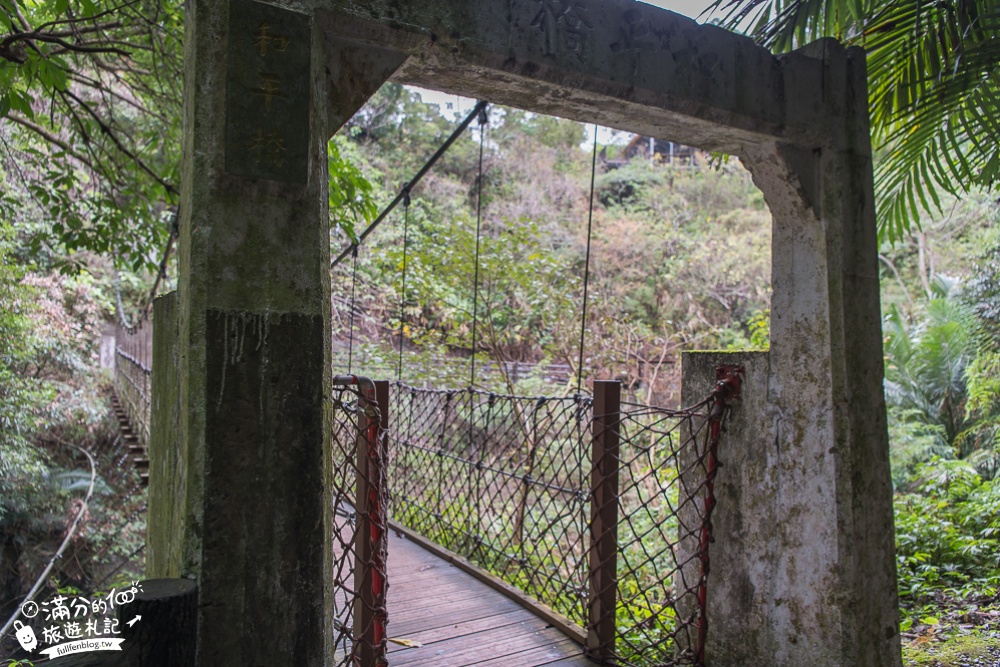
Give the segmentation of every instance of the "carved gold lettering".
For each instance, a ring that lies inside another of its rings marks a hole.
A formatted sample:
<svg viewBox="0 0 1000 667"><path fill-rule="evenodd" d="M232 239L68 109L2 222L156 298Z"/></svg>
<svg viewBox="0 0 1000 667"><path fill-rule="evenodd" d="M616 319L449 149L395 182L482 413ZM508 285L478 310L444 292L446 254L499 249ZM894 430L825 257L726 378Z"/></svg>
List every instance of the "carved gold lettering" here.
<svg viewBox="0 0 1000 667"><path fill-rule="evenodd" d="M275 98L280 99L287 99L287 97L282 91L282 83L279 76L265 73L260 73L259 88L253 91L255 95L264 99L266 112L271 112L272 103Z"/></svg>
<svg viewBox="0 0 1000 667"><path fill-rule="evenodd" d="M248 150L252 155L255 163L267 162L278 168L284 165L286 148L284 140L278 132L258 129L252 138Z"/></svg>
<svg viewBox="0 0 1000 667"><path fill-rule="evenodd" d="M289 45L290 41L287 36L273 33L270 24L265 20L254 34L255 41L254 45L261 57L266 57L269 49L278 52L286 51Z"/></svg>

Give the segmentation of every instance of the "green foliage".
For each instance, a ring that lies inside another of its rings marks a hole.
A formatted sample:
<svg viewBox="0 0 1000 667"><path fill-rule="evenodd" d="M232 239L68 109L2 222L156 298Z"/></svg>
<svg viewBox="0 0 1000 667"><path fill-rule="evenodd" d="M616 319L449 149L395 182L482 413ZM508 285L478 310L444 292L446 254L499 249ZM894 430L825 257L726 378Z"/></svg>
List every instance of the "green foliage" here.
<svg viewBox="0 0 1000 667"><path fill-rule="evenodd" d="M789 51L821 37L834 37L849 45L866 49L872 137L878 157L875 177L881 233L896 241L919 219L920 211L941 211L939 192L966 193L976 185L988 187L1000 180L1000 128L995 121L1000 105L1000 7L992 0L970 0L957 3L917 0L716 0L709 10L722 10L722 24L733 29L747 28L758 41L777 51Z"/></svg>
<svg viewBox="0 0 1000 667"><path fill-rule="evenodd" d="M770 309L763 311L759 311L752 315L748 322L748 326L750 333L750 343L753 349L764 350L769 349L770 343Z"/></svg>
<svg viewBox="0 0 1000 667"><path fill-rule="evenodd" d="M925 413L919 409L906 408L890 404L888 408L889 439L893 481L896 488L903 488L912 477L917 466L935 458L945 460L954 458L953 450L947 440L944 427L939 424L927 422Z"/></svg>
<svg viewBox="0 0 1000 667"><path fill-rule="evenodd" d="M968 283L966 297L968 301L988 336L995 340L1000 338L1000 242L987 249L973 268L972 277Z"/></svg>
<svg viewBox="0 0 1000 667"><path fill-rule="evenodd" d="M80 499L90 485L90 467L67 443L105 452L98 470L109 470L115 462L109 443L113 437L106 399L106 375L96 368L98 326L110 303L93 276L85 273L72 277L39 273L36 267L18 262L19 239L10 223L0 222L0 471L0 611L6 613L38 575L62 539L69 520L78 513ZM99 543L108 557L122 552L118 545L132 545L145 536L141 525L117 531L118 490L98 474L83 526L55 570L55 575L76 586L94 573L90 564L80 568Z"/></svg>
<svg viewBox="0 0 1000 667"><path fill-rule="evenodd" d="M6 120L0 143L4 187L0 189L0 218L13 221L25 236L31 255L59 266L66 274L83 271L90 253L111 257L117 268L155 270L176 217L180 181L183 5L176 0L157 0L123 4L110 0L0 0L0 116ZM334 221L352 238L356 224L372 219L375 209L370 185L353 166L347 144L334 141L329 148L330 208Z"/></svg>
<svg viewBox="0 0 1000 667"><path fill-rule="evenodd" d="M378 212L373 192L373 186L356 165L359 160L356 148L341 135L337 135L328 143L329 195L329 208L332 226L345 234L353 243L357 243L358 224L371 222Z"/></svg>
<svg viewBox="0 0 1000 667"><path fill-rule="evenodd" d="M87 251L115 256L120 265L152 268L159 259L154 250L163 247L178 192L180 141L180 76L183 18L180 3L164 0L125 6L106 0L1 0L0 27L5 33L0 55L0 112L10 129L2 143L8 195L0 202L0 213L30 229L33 252L53 249L61 254ZM76 271L80 267L72 258L61 258L63 270ZM26 209L33 214L25 220L19 213Z"/></svg>
<svg viewBox="0 0 1000 667"><path fill-rule="evenodd" d="M886 337L886 395L889 403L904 409L919 411L926 423L942 425L947 444L955 445L957 436L968 427L965 411L966 391L966 369L975 354L977 342L972 314L959 299L940 296L927 302L924 317L912 325L907 323L897 309L893 308L885 321Z"/></svg>
<svg viewBox="0 0 1000 667"><path fill-rule="evenodd" d="M1000 351L983 347L967 368L967 385L968 399L966 405L966 422L970 425L956 437L956 443L960 451L968 453L968 459L986 478L995 479L1000 471Z"/></svg>
<svg viewBox="0 0 1000 667"><path fill-rule="evenodd" d="M604 206L621 205L625 206L647 201L649 197L651 189L666 182L666 176L663 169L659 168L654 164L642 159L634 160L623 167L606 172L599 177L595 185L597 198Z"/></svg>
<svg viewBox="0 0 1000 667"><path fill-rule="evenodd" d="M943 641L937 641L935 636L924 637L924 641L917 641L903 646L903 662L906 667L965 667L969 665L984 665L995 664L995 660L1000 654L1000 640L990 636L990 632L983 632L978 629L970 631L964 629Z"/></svg>
<svg viewBox="0 0 1000 667"><path fill-rule="evenodd" d="M52 506L47 494L51 489L47 479L50 462L46 454L31 444L27 437L37 426L42 407L52 400L54 391L30 373L36 349L28 315L32 308L34 293L24 282L25 270L10 260L12 230L9 225L0 223L0 293L7 296L0 301L0 525L29 518L36 509Z"/></svg>
<svg viewBox="0 0 1000 667"><path fill-rule="evenodd" d="M962 461L934 460L917 468L914 481L917 491L898 495L895 500L897 561L900 595L905 608L919 614L937 593L958 598L984 599L995 596L1000 585L1000 484L983 480L972 465Z"/></svg>

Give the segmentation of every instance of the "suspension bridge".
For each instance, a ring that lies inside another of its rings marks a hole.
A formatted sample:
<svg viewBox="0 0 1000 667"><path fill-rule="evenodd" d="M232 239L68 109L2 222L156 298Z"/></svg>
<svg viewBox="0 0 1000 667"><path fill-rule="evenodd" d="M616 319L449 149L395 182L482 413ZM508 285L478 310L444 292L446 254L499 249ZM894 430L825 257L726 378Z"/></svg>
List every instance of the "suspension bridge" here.
<svg viewBox="0 0 1000 667"><path fill-rule="evenodd" d="M623 402L618 382L596 382L593 393L564 396L513 396L473 389L428 389L352 376L335 377L332 480L334 581L334 645L339 664L444 665L596 665L600 661L624 665L702 665L707 620L705 608L717 450L723 418L740 389L740 368L720 368L716 386L706 387L706 400L683 411ZM152 357L148 324L133 328L119 327L115 387L130 454L144 480L150 474L144 436L150 432Z"/></svg>
<svg viewBox="0 0 1000 667"><path fill-rule="evenodd" d="M183 210L178 227L181 256L175 313L157 322L157 337L176 348L178 363L146 366L152 393L118 397L149 479L152 536L146 554L161 572L197 572L199 604L190 611L199 629L196 664L323 664L330 662L448 664L425 645L390 642L423 632L407 626L405 585L393 589L395 533L390 518L438 545L439 564L474 562L496 591L512 588L535 599L525 607L596 661L628 665L699 664L706 644L714 664L810 665L899 667L900 657L890 478L884 404L876 232L864 53L825 39L777 57L747 39L638 2L513 3L506 0L413 0L384 8L345 0L286 5L229 0L191 3L186 22L185 113ZM714 387L708 369L734 357L703 354L689 375L709 401L680 414L654 407L608 409L599 389L567 405L546 397L507 398L457 389L436 390L427 420L408 410L425 399L400 383L380 389L360 378L331 385L330 353L327 252L316 241L329 238L327 147L330 136L389 79L647 134L670 136L701 148L735 155L749 168L773 215L770 351L743 355L748 387L727 438L725 483L715 486L717 439L733 384L724 370ZM473 664L496 660L496 641L468 642ZM258 99L264 74L290 94ZM286 48L270 49L259 37L274 29ZM233 325L247 328L243 347L229 345ZM282 154L260 152L265 127ZM138 420L145 395L151 405L148 431ZM580 465L561 463L577 450L592 452ZM509 446L489 435L513 424Z"/></svg>
<svg viewBox="0 0 1000 667"><path fill-rule="evenodd" d="M336 665L535 666L635 665L705 665L706 606L718 444L723 420L740 390L742 369L720 366L714 386L704 387L704 400L681 411L623 401L619 382L595 382L591 393L582 387L591 224L589 219L576 391L570 395L514 396L477 389L475 356L471 361L468 388L416 388L402 382L407 250L405 232L397 380L391 383L348 374L333 379L330 487L331 507L332 649ZM169 437L154 438L154 405L163 413L167 400L154 394L168 385L170 368L155 368L155 348L153 308L147 307L134 326L120 318L116 334L113 410L121 431L119 465L134 465L142 486L168 483L169 465L150 466ZM358 245L402 203L407 225L411 190L476 117L480 122L479 184L481 189L487 113L481 101L375 221L334 262L357 256ZM223 323L229 361L242 359L249 335L267 325L240 319ZM352 302L346 366L351 371L354 339ZM481 207L477 204L476 266L478 275ZM172 233L161 262L161 278L175 238ZM596 130L591 178L591 215L596 151ZM546 369L569 378L570 366ZM473 345L475 349L477 307L473 305ZM520 368L507 365L502 372L516 375Z"/></svg>
<svg viewBox="0 0 1000 667"><path fill-rule="evenodd" d="M349 375L334 379L332 464L334 648L339 664L391 665L591 665L597 661L628 665L702 665L708 621L705 611L716 456L722 420L739 391L740 369L720 368L716 385L704 387L705 400L683 411L623 402L618 382L595 382L593 394L581 391L587 297L585 276L575 394L567 396L513 396L476 389L476 357L472 357L468 389L411 387L402 382L407 250L405 231L397 379L392 384ZM115 400L125 444L144 484L150 481L150 442L154 384L152 320L144 316L134 327L121 322L116 333ZM479 183L481 187L487 113L481 101L389 205L334 262L357 256L358 245L401 204L407 225L411 190L477 117L480 123ZM249 321L226 321L225 334L233 359L244 354ZM351 371L354 338L352 302L346 366ZM478 275L481 209L477 203L476 267ZM591 214L596 153L596 131L591 179ZM473 305L473 347L476 335L476 309Z"/></svg>

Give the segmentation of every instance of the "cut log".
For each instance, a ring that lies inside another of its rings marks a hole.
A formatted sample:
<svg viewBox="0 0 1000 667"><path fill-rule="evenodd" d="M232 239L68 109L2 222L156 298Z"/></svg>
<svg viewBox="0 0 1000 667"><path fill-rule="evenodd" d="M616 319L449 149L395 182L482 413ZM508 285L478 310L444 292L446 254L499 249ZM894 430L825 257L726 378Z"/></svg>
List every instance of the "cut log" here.
<svg viewBox="0 0 1000 667"><path fill-rule="evenodd" d="M119 608L119 617L125 649L123 667L186 667L194 665L195 660L197 617L197 593L195 581L186 579L154 579L141 582L142 589L132 603ZM129 622L136 618L140 619L129 626Z"/></svg>
<svg viewBox="0 0 1000 667"><path fill-rule="evenodd" d="M141 582L142 589L131 603L118 607L118 615L122 652L97 651L61 657L44 663L53 667L193 667L195 663L197 620L197 592L195 582L187 579L154 579ZM138 619L130 627L128 623L134 619Z"/></svg>

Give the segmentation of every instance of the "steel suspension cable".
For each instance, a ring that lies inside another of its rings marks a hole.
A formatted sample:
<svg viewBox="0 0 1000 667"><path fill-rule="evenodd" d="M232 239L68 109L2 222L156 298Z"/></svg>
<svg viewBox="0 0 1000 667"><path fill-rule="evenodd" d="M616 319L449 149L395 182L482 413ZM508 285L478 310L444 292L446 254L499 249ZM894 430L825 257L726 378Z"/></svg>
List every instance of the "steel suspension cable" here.
<svg viewBox="0 0 1000 667"><path fill-rule="evenodd" d="M481 108L479 117L480 131L480 142L478 164L479 171L477 189L476 228L474 274L474 294L472 328L472 347L470 378L470 388L475 386L476 369L477 329L480 258L481 223L482 213L482 194L484 173L483 164L484 147L486 130L488 123L488 115L485 105Z"/></svg>
<svg viewBox="0 0 1000 667"><path fill-rule="evenodd" d="M356 305L357 262L358 258L358 246L354 243L352 250L353 261L349 318L349 338L348 361L348 375L352 373L353 340L354 316Z"/></svg>
<svg viewBox="0 0 1000 667"><path fill-rule="evenodd" d="M405 200L409 200L409 193L423 177L444 154L487 105L487 101L480 101L440 147L409 182L405 185L392 201L358 237L355 244L359 245L369 236L376 227L380 225L397 206ZM331 263L331 268L341 262L351 251L350 246L342 251Z"/></svg>
<svg viewBox="0 0 1000 667"><path fill-rule="evenodd" d="M584 353L585 335L586 331L589 281L589 272L591 253L592 227L597 153L597 139L598 127L595 123L592 156L592 163L589 198L584 277L581 325L579 343L579 351L577 373L577 384L576 389L578 395L581 391Z"/></svg>
<svg viewBox="0 0 1000 667"><path fill-rule="evenodd" d="M397 382L401 382L401 374L403 350L403 341L405 322L406 283L408 242L409 211L411 200L408 184L401 193L404 195L403 201L404 209L404 228L400 303L399 330L398 338L399 344L397 366Z"/></svg>

